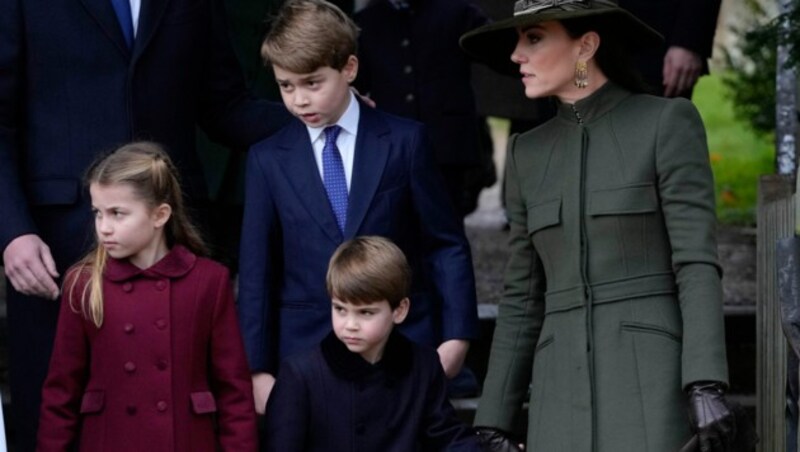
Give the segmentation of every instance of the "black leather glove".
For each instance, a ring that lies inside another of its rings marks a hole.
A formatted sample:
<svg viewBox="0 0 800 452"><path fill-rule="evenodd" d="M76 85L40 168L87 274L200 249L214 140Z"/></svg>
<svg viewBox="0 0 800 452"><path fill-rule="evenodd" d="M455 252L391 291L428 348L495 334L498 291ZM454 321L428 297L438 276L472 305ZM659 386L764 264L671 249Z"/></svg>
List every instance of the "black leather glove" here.
<svg viewBox="0 0 800 452"><path fill-rule="evenodd" d="M717 382L701 382L691 385L688 391L689 401L689 415L692 427L697 435L699 446L701 452L727 452L731 449L733 441L736 435L736 424L734 414L724 397L724 392L722 384Z"/></svg>
<svg viewBox="0 0 800 452"><path fill-rule="evenodd" d="M522 450L508 437L506 433L498 429L489 427L475 427L475 431L478 437L478 442L484 452L521 452Z"/></svg>

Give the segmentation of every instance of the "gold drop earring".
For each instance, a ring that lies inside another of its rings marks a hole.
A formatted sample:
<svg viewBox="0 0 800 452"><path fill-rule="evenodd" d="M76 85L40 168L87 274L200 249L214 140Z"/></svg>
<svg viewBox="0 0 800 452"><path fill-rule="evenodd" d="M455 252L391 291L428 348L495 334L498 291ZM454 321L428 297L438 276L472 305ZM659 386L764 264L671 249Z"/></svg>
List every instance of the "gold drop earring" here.
<svg viewBox="0 0 800 452"><path fill-rule="evenodd" d="M578 60L576 64L574 85L580 89L586 88L588 85L588 67L586 61L582 61Z"/></svg>

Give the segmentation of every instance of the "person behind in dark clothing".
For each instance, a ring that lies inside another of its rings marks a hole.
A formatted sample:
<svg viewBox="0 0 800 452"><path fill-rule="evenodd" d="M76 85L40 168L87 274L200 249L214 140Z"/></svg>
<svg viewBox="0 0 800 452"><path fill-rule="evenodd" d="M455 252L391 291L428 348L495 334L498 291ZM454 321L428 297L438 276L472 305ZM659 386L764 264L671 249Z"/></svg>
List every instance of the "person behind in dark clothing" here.
<svg viewBox="0 0 800 452"><path fill-rule="evenodd" d="M474 5L467 0L374 0L353 16L361 31L359 37L359 50L360 72L353 86L375 101L378 108L393 114L420 121L428 127L436 162L456 211L463 217L474 210L480 189L494 182L494 170L480 172L489 165L482 147L486 145L487 130L476 112L475 97L471 83L471 61L458 47L458 39L462 34L487 22L486 16ZM476 172L488 175L484 178L474 178Z"/></svg>
<svg viewBox="0 0 800 452"><path fill-rule="evenodd" d="M282 365L266 410L266 451L415 451L479 451L477 440L472 430L457 419L446 393L446 380L435 350L412 342L393 328L403 322L409 311L410 302L408 297L411 270L401 250L388 239L375 236L365 236L350 240L339 246L330 260L326 281L331 300L332 331L316 348L288 359Z"/></svg>
<svg viewBox="0 0 800 452"><path fill-rule="evenodd" d="M713 41L721 0L675 0L663 1L641 0L619 0L619 6L629 11L664 36L665 40L661 45L646 49L636 53L634 63L652 89L654 94L666 97L682 97L691 98L694 87L700 76L708 74L708 60L712 54Z"/></svg>

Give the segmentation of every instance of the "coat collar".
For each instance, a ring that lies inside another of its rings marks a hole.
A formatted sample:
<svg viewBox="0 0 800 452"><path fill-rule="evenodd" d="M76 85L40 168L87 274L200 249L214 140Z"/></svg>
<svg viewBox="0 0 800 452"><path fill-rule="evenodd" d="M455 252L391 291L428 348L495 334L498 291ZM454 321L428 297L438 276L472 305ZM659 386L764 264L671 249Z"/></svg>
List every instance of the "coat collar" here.
<svg viewBox="0 0 800 452"><path fill-rule="evenodd" d="M631 95L630 92L610 81L608 81L593 93L585 98L578 100L575 104L561 103L558 106L558 116L571 122L576 123L580 120L585 124L591 122L600 117L615 107L622 101Z"/></svg>
<svg viewBox="0 0 800 452"><path fill-rule="evenodd" d="M147 269L141 269L132 264L126 258L121 260L109 257L107 261L104 276L111 281L119 282L131 279L137 276L142 275L146 277L155 277L178 278L184 276L194 267L197 260L197 256L181 245L175 245L163 258Z"/></svg>
<svg viewBox="0 0 800 452"><path fill-rule="evenodd" d="M409 373L412 366L413 350L412 343L400 333L395 330L391 333L384 350L383 359L374 365L369 363L356 353L351 352L336 336L334 332L330 332L321 343L321 348L324 359L335 375L346 380L359 380L384 370L391 377L399 378Z"/></svg>

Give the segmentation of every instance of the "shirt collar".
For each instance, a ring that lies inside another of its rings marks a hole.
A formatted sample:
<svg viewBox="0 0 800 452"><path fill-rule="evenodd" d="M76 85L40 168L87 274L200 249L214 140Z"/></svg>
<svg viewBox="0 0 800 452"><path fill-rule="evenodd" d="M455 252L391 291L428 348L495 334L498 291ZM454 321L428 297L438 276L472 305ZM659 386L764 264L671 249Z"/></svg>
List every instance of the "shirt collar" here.
<svg viewBox="0 0 800 452"><path fill-rule="evenodd" d="M356 135L360 113L360 106L351 90L349 98L349 104L346 110L335 124L341 127L342 130L354 136ZM325 131L323 130L333 124L328 124L321 127L316 127L306 126L312 143L316 142Z"/></svg>
<svg viewBox="0 0 800 452"><path fill-rule="evenodd" d="M140 275L158 278L158 277L177 278L185 275L193 268L197 260L197 256L181 245L175 245L164 257L147 269L140 269L126 259L119 260L109 256L107 260L104 276L111 281L119 282L127 280Z"/></svg>

